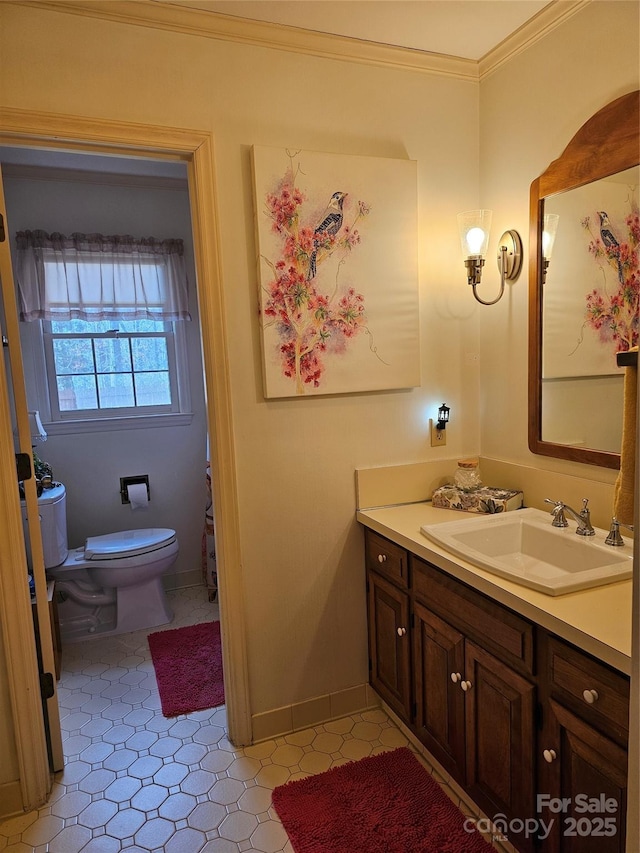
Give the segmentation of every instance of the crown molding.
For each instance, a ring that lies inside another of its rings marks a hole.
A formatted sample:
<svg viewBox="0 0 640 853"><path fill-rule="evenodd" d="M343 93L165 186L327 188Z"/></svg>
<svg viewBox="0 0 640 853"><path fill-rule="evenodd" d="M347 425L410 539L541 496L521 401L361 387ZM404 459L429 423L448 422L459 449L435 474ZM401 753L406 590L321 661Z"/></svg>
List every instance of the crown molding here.
<svg viewBox="0 0 640 853"><path fill-rule="evenodd" d="M478 63L479 77L482 80L529 47L545 37L553 30L591 3L593 0L555 0L533 17L480 59Z"/></svg>
<svg viewBox="0 0 640 853"><path fill-rule="evenodd" d="M185 34L358 63L447 76L474 82L478 80L477 61L316 32L300 28L243 19L233 16L151 0L20 0L8 0L8 5L72 14L123 23L162 29Z"/></svg>
<svg viewBox="0 0 640 853"><path fill-rule="evenodd" d="M132 25L143 26L196 36L356 63L451 77L476 83L544 37L563 22L589 4L593 0L555 0L478 61L464 58L377 43L359 39L316 32L302 28L245 19L230 15L175 4L168 0L5 0L5 4L94 18Z"/></svg>

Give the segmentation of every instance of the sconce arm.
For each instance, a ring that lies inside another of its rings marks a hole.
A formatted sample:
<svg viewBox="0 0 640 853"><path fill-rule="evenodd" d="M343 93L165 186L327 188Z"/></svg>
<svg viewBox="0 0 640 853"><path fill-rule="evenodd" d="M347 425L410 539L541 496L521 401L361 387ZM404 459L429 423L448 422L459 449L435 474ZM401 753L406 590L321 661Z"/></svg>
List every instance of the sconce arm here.
<svg viewBox="0 0 640 853"><path fill-rule="evenodd" d="M498 259L500 271L500 291L496 298L490 301L482 299L477 293L476 287L478 282L473 282L468 274L468 282L472 287L475 299L482 304L489 306L497 303L502 297L504 292L505 284L506 259L507 247L501 244L499 259ZM468 260L465 264L469 264Z"/></svg>

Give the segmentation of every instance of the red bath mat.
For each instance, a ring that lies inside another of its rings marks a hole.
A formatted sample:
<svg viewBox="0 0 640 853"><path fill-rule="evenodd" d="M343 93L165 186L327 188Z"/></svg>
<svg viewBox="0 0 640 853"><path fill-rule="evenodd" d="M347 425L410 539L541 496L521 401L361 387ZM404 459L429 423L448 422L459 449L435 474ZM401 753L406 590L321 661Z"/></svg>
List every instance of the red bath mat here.
<svg viewBox="0 0 640 853"><path fill-rule="evenodd" d="M168 718L225 704L219 622L207 622L199 624L150 634L148 640L160 696L163 715Z"/></svg>
<svg viewBox="0 0 640 853"><path fill-rule="evenodd" d="M400 748L395 750L336 767L320 774L284 784L273 791L273 803L296 853L425 853L496 853L476 831L464 831L465 817L441 789L408 748Z"/></svg>

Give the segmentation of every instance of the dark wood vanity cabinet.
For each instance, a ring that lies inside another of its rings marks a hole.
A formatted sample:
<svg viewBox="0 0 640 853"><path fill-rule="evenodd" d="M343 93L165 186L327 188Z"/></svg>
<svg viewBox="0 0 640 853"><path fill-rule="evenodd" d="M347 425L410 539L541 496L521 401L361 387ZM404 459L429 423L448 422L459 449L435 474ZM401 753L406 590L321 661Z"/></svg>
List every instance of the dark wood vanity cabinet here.
<svg viewBox="0 0 640 853"><path fill-rule="evenodd" d="M410 556L410 572L414 623L413 662L415 701L414 731L425 745L488 815L505 814L523 819L531 815L534 802L534 754L536 689L531 680L533 660L533 626L527 621L418 558Z"/></svg>
<svg viewBox="0 0 640 853"><path fill-rule="evenodd" d="M548 837L539 839L509 832L508 839L518 850L548 853L623 853L626 797L629 679L371 530L365 530L368 599L370 683L452 777L456 779L489 818L501 815L508 823L542 818L547 826L554 819ZM617 812L595 812L595 798L603 798L609 808L615 799ZM564 812L552 811L563 798L572 805ZM579 811L585 801L593 811Z"/></svg>
<svg viewBox="0 0 640 853"><path fill-rule="evenodd" d="M419 738L449 773L457 779L464 779L466 763L465 736L465 695L461 688L462 677L465 667L465 640L463 634L421 604L416 602L413 609L414 622L413 641L413 662L415 701L414 729Z"/></svg>
<svg viewBox="0 0 640 853"><path fill-rule="evenodd" d="M389 705L403 720L409 722L411 715L410 636L410 614L408 588L408 556L405 550L372 532L368 532L366 543L367 583L368 605L370 680L372 685Z"/></svg>
<svg viewBox="0 0 640 853"><path fill-rule="evenodd" d="M544 848L546 853L624 853L625 845L629 679L555 637L545 634L540 637L541 657L545 657L546 697L539 741L540 754L539 791L553 799L557 810L552 812L547 798L538 804L543 818L554 817L554 823Z"/></svg>

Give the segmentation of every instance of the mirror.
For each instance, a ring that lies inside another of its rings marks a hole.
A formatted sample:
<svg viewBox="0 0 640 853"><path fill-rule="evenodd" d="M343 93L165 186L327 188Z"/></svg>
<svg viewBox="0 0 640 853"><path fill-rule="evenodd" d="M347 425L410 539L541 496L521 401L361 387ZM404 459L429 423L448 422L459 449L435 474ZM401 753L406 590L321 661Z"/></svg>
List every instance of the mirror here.
<svg viewBox="0 0 640 853"><path fill-rule="evenodd" d="M638 291L632 285L640 279L638 264L640 232L637 219L640 187L640 92L634 91L610 103L585 123L558 158L531 184L530 205L529 365L529 448L534 453L611 468L620 467L623 372L615 353L638 343ZM558 225L550 258L548 247L550 226Z"/></svg>

